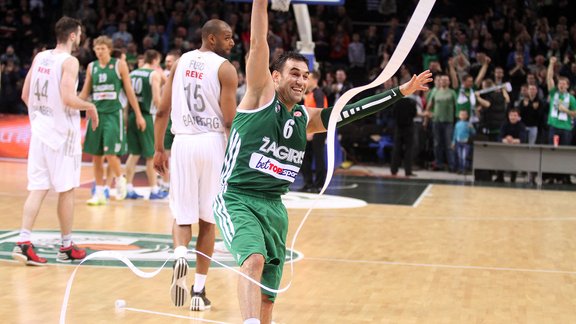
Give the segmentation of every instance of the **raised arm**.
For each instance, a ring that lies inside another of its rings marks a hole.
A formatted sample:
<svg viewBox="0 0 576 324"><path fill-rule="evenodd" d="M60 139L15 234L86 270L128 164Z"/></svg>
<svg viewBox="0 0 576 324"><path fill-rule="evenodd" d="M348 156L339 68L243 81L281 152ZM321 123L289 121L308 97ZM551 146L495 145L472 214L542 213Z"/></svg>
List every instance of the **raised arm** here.
<svg viewBox="0 0 576 324"><path fill-rule="evenodd" d="M251 21L250 44L250 48L246 65L246 82L247 88L245 96L238 107L241 109L256 109L271 101L274 96L274 86L271 75L269 71L269 48L267 40L268 30L268 14L267 12L268 0L253 0Z"/></svg>
<svg viewBox="0 0 576 324"><path fill-rule="evenodd" d="M554 67L557 60L557 58L553 56L551 57L550 58L549 65L547 71L547 80L546 78L547 83L548 91L550 91L555 87L554 78Z"/></svg>
<svg viewBox="0 0 576 324"><path fill-rule="evenodd" d="M227 135L228 135L233 120L236 112L237 103L236 102L236 92L238 85L238 78L236 69L230 62L226 61L219 67L218 76L221 84L220 105L223 116L223 122Z"/></svg>
<svg viewBox="0 0 576 324"><path fill-rule="evenodd" d="M136 116L136 121L138 129L144 131L146 127L146 123L142 115L137 98L132 87L130 78L129 71L127 64L123 61L118 61L119 67L120 76L123 86L125 92L131 107L134 111Z"/></svg>
<svg viewBox="0 0 576 324"><path fill-rule="evenodd" d="M490 57L486 56L485 55L484 61L480 70L474 82L477 88L480 88L482 82L486 74L488 68L491 61Z"/></svg>
<svg viewBox="0 0 576 324"><path fill-rule="evenodd" d="M460 84L454 65L454 60L453 58L449 58L448 62L450 79L451 79L451 85L453 89L458 89Z"/></svg>

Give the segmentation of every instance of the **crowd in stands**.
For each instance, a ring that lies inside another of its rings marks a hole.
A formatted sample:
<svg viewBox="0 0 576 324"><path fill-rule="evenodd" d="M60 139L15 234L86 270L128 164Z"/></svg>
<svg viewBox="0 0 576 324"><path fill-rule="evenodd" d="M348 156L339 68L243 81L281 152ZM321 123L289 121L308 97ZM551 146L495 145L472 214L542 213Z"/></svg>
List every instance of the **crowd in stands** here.
<svg viewBox="0 0 576 324"><path fill-rule="evenodd" d="M473 6L461 6L457 0L437 1L431 15L409 57L393 79L381 87L388 88L405 82L415 73L429 68L435 75L435 89L414 98L418 108L414 118L412 155L415 163L421 167L465 172L469 166L459 166L454 141L454 128L461 117L458 111L465 110L474 131L470 138L503 142L501 131L507 122L510 108L517 112L526 129L521 142L551 144L549 112L551 90L555 94L560 79L568 81L568 92L574 94L576 87L576 27L575 2L567 0L499 0L483 1ZM85 38L76 53L83 68L94 59L91 40L102 34L113 38L114 46L124 52L130 66L135 67L139 55L148 49L155 49L164 55L173 50L184 52L198 48L201 42L200 28L207 19L218 18L226 21L233 29L235 44L230 59L241 74L249 44L250 4L225 2L221 0L164 1L160 0L110 0L0 1L0 58L1 64L0 113L27 113L19 98L23 80L35 54L45 48L53 46L52 31L54 23L62 14L81 19L85 27ZM345 6L309 6L316 57L321 75L320 85L331 105L348 89L368 82L377 76L390 58L417 1L367 0L347 2ZM341 129L341 143L351 159L367 162L375 156L370 145L394 135L396 115L385 111L363 121ZM269 38L271 59L282 52L296 49L298 38L297 26L292 13L271 12ZM567 114L572 127L561 134L561 145L575 145L574 116ZM480 94L479 90L507 84L511 86ZM446 104L448 88L455 101L454 107ZM549 87L548 74L551 61L554 87Z"/></svg>

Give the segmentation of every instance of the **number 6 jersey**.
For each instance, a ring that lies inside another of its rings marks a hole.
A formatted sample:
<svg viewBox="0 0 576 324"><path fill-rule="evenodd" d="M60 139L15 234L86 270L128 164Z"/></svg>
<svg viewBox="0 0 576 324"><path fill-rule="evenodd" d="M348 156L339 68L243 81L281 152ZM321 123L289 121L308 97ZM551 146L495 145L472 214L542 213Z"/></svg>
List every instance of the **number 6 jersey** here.
<svg viewBox="0 0 576 324"><path fill-rule="evenodd" d="M264 106L254 110L238 110L233 122L221 176L224 192L228 189L255 192L265 196L278 197L287 192L290 185L295 179L303 162L306 144L306 130L309 117L305 107L297 104L289 111L278 99L276 94L273 100Z"/></svg>
<svg viewBox="0 0 576 324"><path fill-rule="evenodd" d="M220 66L226 59L212 52L195 50L186 53L181 57L176 68L172 86L172 109L171 113L172 133L176 135L183 134L191 135L210 132L218 132L223 133L225 129L222 123L223 117L219 100L221 89L218 73Z"/></svg>

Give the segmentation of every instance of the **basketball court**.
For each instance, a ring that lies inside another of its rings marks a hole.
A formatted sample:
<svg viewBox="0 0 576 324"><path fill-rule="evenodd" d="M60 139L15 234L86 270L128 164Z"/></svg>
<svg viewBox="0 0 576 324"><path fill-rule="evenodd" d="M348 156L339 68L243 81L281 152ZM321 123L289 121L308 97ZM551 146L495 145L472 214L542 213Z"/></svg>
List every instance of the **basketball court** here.
<svg viewBox="0 0 576 324"><path fill-rule="evenodd" d="M424 185L418 182L365 177L337 176L329 195L354 198L335 208L313 210L296 243L293 283L290 289L279 297L275 310L275 323L572 323L576 321L576 225L574 192L480 187L438 184ZM68 323L241 323L236 296L237 275L217 266L211 268L206 289L214 307L209 312L193 312L172 306L169 294L171 263L153 279L142 279L118 262L93 261L92 265L81 265L72 287L66 319ZM58 322L67 282L75 266L54 263L59 225L55 214L56 194L49 193L38 217L35 234L39 253L51 260L46 267L26 267L12 261L9 254L20 224L21 211L26 195L26 163L4 161L0 163L1 179L0 204L2 211L0 278L4 293L0 297L3 322L12 323ZM108 206L88 207L89 188L80 188L76 195L75 239L92 252L102 249L111 249L127 255L143 271L152 271L160 267L170 254L171 216L166 202L146 201L111 201ZM296 193L289 198L290 231L288 237L289 242L312 200L307 194ZM120 299L126 301L126 309L115 310L115 302ZM290 279L290 265L285 266L284 286ZM82 172L85 183L90 181L90 170L86 168ZM216 258L225 262L227 258L223 251L217 251Z"/></svg>
<svg viewBox="0 0 576 324"><path fill-rule="evenodd" d="M316 203L316 195L294 192L283 198L288 208L290 224L287 242L291 241L308 208L316 204L289 254L281 287L291 283L290 289L278 296L273 321L278 324L295 323L576 323L576 206L574 191L484 187L470 184L337 174L324 197ZM24 266L12 260L11 251L17 239L26 192L26 160L0 160L0 286L4 288L0 298L1 323L54 323L59 322L68 281L76 268L65 320L69 323L241 323L236 290L238 274L213 263L207 282L207 295L212 302L212 310L192 313L187 307L176 308L171 303L169 290L172 273L172 247L171 240L172 218L167 201L130 200L114 201L105 206L89 207L84 202L90 197L91 167L83 166L82 187L76 190L75 205L74 241L90 253L110 250L131 260L141 271L152 272L165 265L154 278L144 279L136 275L123 263L111 258L91 260L82 265L55 263L59 240L58 220L56 215L57 195L51 191L44 202L33 231L33 241L39 255L49 259L48 265L41 267ZM300 7L296 12L303 51L310 50L306 24L307 11ZM218 245L214 256L216 260L233 267L232 257ZM306 0L293 3L342 4L344 0Z"/></svg>

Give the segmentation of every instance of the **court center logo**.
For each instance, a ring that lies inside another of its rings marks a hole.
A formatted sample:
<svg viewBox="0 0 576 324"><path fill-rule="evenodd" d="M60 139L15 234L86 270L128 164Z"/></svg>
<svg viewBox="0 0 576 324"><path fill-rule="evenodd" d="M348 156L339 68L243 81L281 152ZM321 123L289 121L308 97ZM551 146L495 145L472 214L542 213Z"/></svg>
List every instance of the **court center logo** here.
<svg viewBox="0 0 576 324"><path fill-rule="evenodd" d="M92 231L73 231L75 245L87 249L88 254L100 251L113 251L119 253L127 258L138 268L158 268L163 265L166 260L173 257L172 240L171 235L141 233ZM60 232L51 230L39 231L33 231L33 242L37 254L48 259L48 264L69 265L76 266L79 262L68 264L56 262L56 257L60 243ZM18 231L0 231L0 260L7 261L13 261L11 254L19 235ZM222 241L217 239L213 258L228 266L237 267L236 263L231 255L226 249ZM127 267L123 262L110 258L97 258L83 263L83 265L110 267ZM286 263L299 260L303 257L302 253L296 251L292 252L288 249L286 255ZM187 258L191 267L196 266L196 254L189 252ZM197 241L195 236L189 246L194 247ZM213 261L211 267L222 267Z"/></svg>

